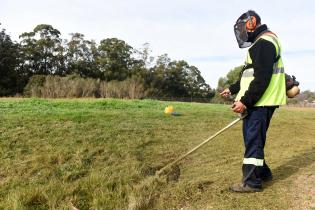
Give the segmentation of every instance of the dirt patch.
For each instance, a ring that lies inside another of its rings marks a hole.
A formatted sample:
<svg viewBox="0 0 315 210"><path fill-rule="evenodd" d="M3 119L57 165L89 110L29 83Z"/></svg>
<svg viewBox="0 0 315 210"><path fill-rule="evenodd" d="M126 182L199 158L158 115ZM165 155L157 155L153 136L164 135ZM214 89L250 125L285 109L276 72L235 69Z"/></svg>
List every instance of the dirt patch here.
<svg viewBox="0 0 315 210"><path fill-rule="evenodd" d="M294 186L292 194L293 199L292 200L293 205L291 209L309 209L314 210L315 208L315 173L308 173L310 174L306 174L298 176L294 182Z"/></svg>

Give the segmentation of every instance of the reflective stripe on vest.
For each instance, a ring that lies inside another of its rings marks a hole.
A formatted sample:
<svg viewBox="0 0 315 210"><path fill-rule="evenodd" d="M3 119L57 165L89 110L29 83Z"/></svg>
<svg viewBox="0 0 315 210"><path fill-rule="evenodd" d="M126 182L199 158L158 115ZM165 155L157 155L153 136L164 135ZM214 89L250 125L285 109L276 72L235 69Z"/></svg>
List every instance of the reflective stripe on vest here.
<svg viewBox="0 0 315 210"><path fill-rule="evenodd" d="M280 59L274 64L273 69L273 73L269 84L263 95L259 100L254 106L267 106L282 105L286 104L286 98L285 79L284 68L281 56ZM250 68L243 71L241 80L240 85L240 90L237 95L235 100L238 102L248 89L250 84L254 78L254 68ZM254 46L257 41L261 39L264 39L273 43L276 49L276 55L281 55L281 47L279 42L276 36L270 33L266 33L257 39L253 45ZM252 64L252 60L250 56L249 50L248 49L245 65Z"/></svg>
<svg viewBox="0 0 315 210"><path fill-rule="evenodd" d="M244 158L243 163L244 164L249 164L257 166L263 166L264 160L264 159L249 158Z"/></svg>

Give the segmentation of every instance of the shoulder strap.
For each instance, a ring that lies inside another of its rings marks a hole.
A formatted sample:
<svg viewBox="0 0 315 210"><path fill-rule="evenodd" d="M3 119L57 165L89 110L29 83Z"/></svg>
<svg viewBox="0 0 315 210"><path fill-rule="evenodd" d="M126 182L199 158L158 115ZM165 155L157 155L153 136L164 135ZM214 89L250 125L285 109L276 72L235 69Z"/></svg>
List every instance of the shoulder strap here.
<svg viewBox="0 0 315 210"><path fill-rule="evenodd" d="M280 45L278 43L276 34L270 31L271 30L267 30L265 31L264 31L258 35L254 42L254 43L258 41L263 36L270 36L274 41L277 45L279 50L279 52L276 58L275 59L274 63L276 63L280 60L281 56ZM241 74L247 69L253 68L253 64L245 64L242 69Z"/></svg>
<svg viewBox="0 0 315 210"><path fill-rule="evenodd" d="M262 39L262 36L267 36L271 37L276 44L278 48L278 54L276 58L275 59L274 63L277 63L281 57L281 49L277 39L277 35L271 31L269 30L263 32L259 35L258 35L257 39L254 41L258 41L261 37Z"/></svg>

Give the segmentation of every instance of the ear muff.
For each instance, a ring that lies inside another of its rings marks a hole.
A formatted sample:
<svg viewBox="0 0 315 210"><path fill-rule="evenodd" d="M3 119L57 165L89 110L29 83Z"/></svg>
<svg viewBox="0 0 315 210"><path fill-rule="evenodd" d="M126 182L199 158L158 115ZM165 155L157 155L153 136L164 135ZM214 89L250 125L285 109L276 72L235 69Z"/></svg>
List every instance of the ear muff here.
<svg viewBox="0 0 315 210"><path fill-rule="evenodd" d="M255 16L251 16L250 16L248 21L247 19L246 25L246 29L249 30L254 30L256 28L257 22L256 17Z"/></svg>

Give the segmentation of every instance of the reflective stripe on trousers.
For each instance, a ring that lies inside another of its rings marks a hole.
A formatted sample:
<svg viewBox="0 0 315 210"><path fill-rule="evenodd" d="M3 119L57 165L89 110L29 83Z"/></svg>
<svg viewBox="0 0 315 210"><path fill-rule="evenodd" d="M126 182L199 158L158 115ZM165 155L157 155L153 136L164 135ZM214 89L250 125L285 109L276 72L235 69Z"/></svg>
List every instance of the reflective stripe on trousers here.
<svg viewBox="0 0 315 210"><path fill-rule="evenodd" d="M264 160L265 159L250 158L244 158L243 163L244 164L251 164L257 166L263 166Z"/></svg>

